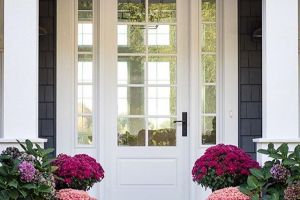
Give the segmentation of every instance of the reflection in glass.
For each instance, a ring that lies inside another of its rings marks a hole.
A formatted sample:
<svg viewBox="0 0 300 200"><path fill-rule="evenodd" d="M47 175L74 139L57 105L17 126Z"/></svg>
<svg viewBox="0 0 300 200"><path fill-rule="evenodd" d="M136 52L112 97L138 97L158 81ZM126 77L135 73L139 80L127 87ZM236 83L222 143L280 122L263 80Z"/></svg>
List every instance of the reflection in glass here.
<svg viewBox="0 0 300 200"><path fill-rule="evenodd" d="M216 44L217 46L216 37L217 32L216 29L216 24L212 23L214 24L202 24L202 51L205 52L216 52Z"/></svg>
<svg viewBox="0 0 300 200"><path fill-rule="evenodd" d="M204 86L203 90L203 94L202 99L204 100L203 103L203 107L204 113L206 113L211 114L216 113L216 87L214 86Z"/></svg>
<svg viewBox="0 0 300 200"><path fill-rule="evenodd" d="M216 144L216 117L214 116L204 116L203 119L202 128L202 144L207 145Z"/></svg>
<svg viewBox="0 0 300 200"><path fill-rule="evenodd" d="M134 56L128 57L119 56L118 61L118 84L143 84L144 82L144 73L145 57L138 56Z"/></svg>
<svg viewBox="0 0 300 200"><path fill-rule="evenodd" d="M145 146L145 120L141 118L118 118L118 145L121 146Z"/></svg>
<svg viewBox="0 0 300 200"><path fill-rule="evenodd" d="M87 145L92 144L92 130L93 124L92 117L90 116L80 116L79 115L77 124L78 138L78 143L80 144Z"/></svg>
<svg viewBox="0 0 300 200"><path fill-rule="evenodd" d="M78 0L78 21L92 21L93 15L93 0Z"/></svg>
<svg viewBox="0 0 300 200"><path fill-rule="evenodd" d="M118 114L121 115L143 115L144 113L144 88L140 87L119 87L118 90Z"/></svg>
<svg viewBox="0 0 300 200"><path fill-rule="evenodd" d="M144 22L146 13L145 10L145 0L118 0L118 21L121 22Z"/></svg>
<svg viewBox="0 0 300 200"><path fill-rule="evenodd" d="M148 29L148 37L149 53L176 53L176 26L174 25L158 25L154 26L150 26Z"/></svg>
<svg viewBox="0 0 300 200"><path fill-rule="evenodd" d="M91 46L93 43L93 27L92 23L79 23L78 26L78 45L87 45Z"/></svg>
<svg viewBox="0 0 300 200"><path fill-rule="evenodd" d="M149 119L148 120L148 136L149 146L176 146L176 128L173 122L176 119L164 118L151 118Z"/></svg>
<svg viewBox="0 0 300 200"><path fill-rule="evenodd" d="M176 58L174 57L149 57L148 66L148 73L147 77L148 81L148 84L169 84L173 85L176 84Z"/></svg>
<svg viewBox="0 0 300 200"><path fill-rule="evenodd" d="M152 22L176 22L176 0L159 0L161 1L153 0L149 0L149 21Z"/></svg>
<svg viewBox="0 0 300 200"><path fill-rule="evenodd" d="M207 54L203 54L202 57L203 76L204 82L207 83L215 83L216 81L216 55Z"/></svg>
<svg viewBox="0 0 300 200"><path fill-rule="evenodd" d="M174 87L149 87L148 90L148 114L151 115L176 115L176 88Z"/></svg>
<svg viewBox="0 0 300 200"><path fill-rule="evenodd" d="M91 62L78 62L78 82L81 83L92 83L93 79L93 63Z"/></svg>
<svg viewBox="0 0 300 200"><path fill-rule="evenodd" d="M118 25L118 52L121 53L145 53L145 38L144 40L145 34L145 30L144 26L138 25Z"/></svg>
<svg viewBox="0 0 300 200"><path fill-rule="evenodd" d="M202 21L205 22L215 22L216 20L216 0L202 0Z"/></svg>

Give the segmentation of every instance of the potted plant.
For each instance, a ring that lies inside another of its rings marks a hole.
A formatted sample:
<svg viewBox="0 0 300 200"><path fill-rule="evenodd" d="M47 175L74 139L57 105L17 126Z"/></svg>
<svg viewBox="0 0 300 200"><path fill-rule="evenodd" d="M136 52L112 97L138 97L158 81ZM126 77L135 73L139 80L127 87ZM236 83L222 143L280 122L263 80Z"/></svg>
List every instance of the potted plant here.
<svg viewBox="0 0 300 200"><path fill-rule="evenodd" d="M0 200L50 200L55 199L55 186L54 177L52 172L56 169L50 165L53 160L49 159L48 155L53 152L53 149L43 149L37 144L34 145L31 141L27 140L26 139L25 146L18 141L24 151L20 151L18 148L10 147L3 151L0 156Z"/></svg>
<svg viewBox="0 0 300 200"><path fill-rule="evenodd" d="M295 200L300 199L300 145L296 146L293 152L290 152L287 144L282 144L276 150L273 143L268 144L268 149L261 149L257 152L267 155L270 159L270 161L265 162L263 167L260 169L251 169L251 174L249 175L245 184L241 185L240 190L242 192L250 197L254 200L268 200L266 199L279 200L283 199L290 200Z"/></svg>
<svg viewBox="0 0 300 200"><path fill-rule="evenodd" d="M103 180L104 176L104 171L101 165L97 163L95 159L87 155L83 154L79 154L74 156L74 157L63 154L60 154L57 158L53 163L53 165L58 168L55 172L56 178L56 189L59 190L69 188L73 189L86 191L90 189L94 184Z"/></svg>
<svg viewBox="0 0 300 200"><path fill-rule="evenodd" d="M192 171L193 181L197 183L206 188L210 188L214 191L225 188L238 186L246 181L249 174L251 168L259 168L259 164L254 160L247 154L242 150L236 146L220 144L215 146L208 148L203 156L202 156L196 161Z"/></svg>

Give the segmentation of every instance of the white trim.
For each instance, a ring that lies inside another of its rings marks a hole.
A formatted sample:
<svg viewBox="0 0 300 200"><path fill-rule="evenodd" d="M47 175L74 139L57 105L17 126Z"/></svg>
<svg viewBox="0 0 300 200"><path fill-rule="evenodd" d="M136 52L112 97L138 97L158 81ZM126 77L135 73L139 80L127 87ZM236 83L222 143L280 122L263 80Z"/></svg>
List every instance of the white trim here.
<svg viewBox="0 0 300 200"><path fill-rule="evenodd" d="M3 130L3 137L8 138L38 138L38 58L39 30L38 26L39 14L39 1L37 0L20 1L16 0L5 0L4 7L4 49L3 92L4 105L3 108Z"/></svg>
<svg viewBox="0 0 300 200"><path fill-rule="evenodd" d="M223 82L224 86L223 91L223 112L224 110L223 117L224 117L223 128L224 130L222 143L229 144L238 145L238 102L239 98L238 87L238 49L238 0L225 0L223 10L224 10L223 17L223 67L224 70L223 75Z"/></svg>
<svg viewBox="0 0 300 200"><path fill-rule="evenodd" d="M4 51L0 50L0 138L3 137L3 59L4 57L3 52Z"/></svg>
<svg viewBox="0 0 300 200"><path fill-rule="evenodd" d="M3 50L4 46L4 0L0 0L0 51Z"/></svg>
<svg viewBox="0 0 300 200"><path fill-rule="evenodd" d="M56 121L57 127L57 152L60 153L74 154L75 150L74 149L75 140L74 135L74 117L75 113L74 108L75 101L74 97L75 93L74 88L74 81L75 51L74 53L75 45L74 41L75 39L75 29L74 25L75 13L75 5L73 0L66 0L62 1L57 1L57 117Z"/></svg>

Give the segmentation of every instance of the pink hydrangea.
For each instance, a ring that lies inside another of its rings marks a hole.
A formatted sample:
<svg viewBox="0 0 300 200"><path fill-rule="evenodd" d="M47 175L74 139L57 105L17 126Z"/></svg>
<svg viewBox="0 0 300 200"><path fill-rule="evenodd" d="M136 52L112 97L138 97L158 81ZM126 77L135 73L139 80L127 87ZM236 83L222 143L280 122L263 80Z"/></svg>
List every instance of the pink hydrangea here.
<svg viewBox="0 0 300 200"><path fill-rule="evenodd" d="M241 193L237 187L228 187L230 188L226 188L219 190L218 190L212 193L208 198L208 200L250 200L250 198L242 193Z"/></svg>
<svg viewBox="0 0 300 200"><path fill-rule="evenodd" d="M67 189L62 189L57 192L56 196L58 200L97 200L94 198L90 197L88 193L84 191L79 190Z"/></svg>

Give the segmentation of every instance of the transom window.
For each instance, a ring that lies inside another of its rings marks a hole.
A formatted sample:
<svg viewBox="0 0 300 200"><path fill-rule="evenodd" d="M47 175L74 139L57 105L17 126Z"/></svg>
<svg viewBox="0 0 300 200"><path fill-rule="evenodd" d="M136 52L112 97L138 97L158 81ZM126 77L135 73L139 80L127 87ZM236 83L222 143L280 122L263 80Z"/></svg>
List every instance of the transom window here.
<svg viewBox="0 0 300 200"><path fill-rule="evenodd" d="M148 0L144 1L134 0L119 0L118 3L118 146L176 146L176 129L173 122L176 118L176 94L177 90L176 79L176 62L177 54L176 47L176 0L160 1Z"/></svg>

